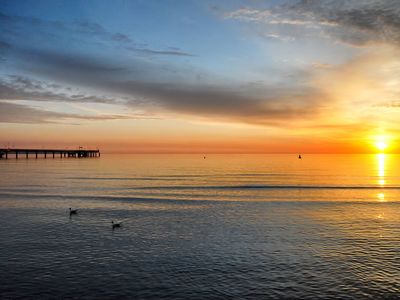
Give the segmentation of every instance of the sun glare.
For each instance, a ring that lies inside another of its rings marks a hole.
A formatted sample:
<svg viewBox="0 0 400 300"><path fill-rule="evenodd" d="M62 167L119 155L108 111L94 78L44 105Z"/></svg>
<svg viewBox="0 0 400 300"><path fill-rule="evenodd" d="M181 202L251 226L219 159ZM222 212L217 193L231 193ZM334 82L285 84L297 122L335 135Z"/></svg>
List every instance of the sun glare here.
<svg viewBox="0 0 400 300"><path fill-rule="evenodd" d="M378 141L376 144L377 149L381 151L384 151L388 146L386 142L382 141Z"/></svg>
<svg viewBox="0 0 400 300"><path fill-rule="evenodd" d="M380 136L375 136L374 141L374 145L377 150L382 153L383 152L387 151L389 147L389 137L385 135L378 135Z"/></svg>

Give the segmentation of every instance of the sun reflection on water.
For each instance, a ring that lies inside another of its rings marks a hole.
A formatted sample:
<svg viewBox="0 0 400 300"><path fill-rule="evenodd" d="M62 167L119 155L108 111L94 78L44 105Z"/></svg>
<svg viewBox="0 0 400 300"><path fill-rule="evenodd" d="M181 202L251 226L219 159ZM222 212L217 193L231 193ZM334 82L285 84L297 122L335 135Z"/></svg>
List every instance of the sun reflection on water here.
<svg viewBox="0 0 400 300"><path fill-rule="evenodd" d="M377 154L378 166L378 174L379 180L378 178L378 183L382 188L385 184L385 154Z"/></svg>
<svg viewBox="0 0 400 300"><path fill-rule="evenodd" d="M385 194L383 193L378 193L377 196L379 202L385 202L386 201L385 198Z"/></svg>

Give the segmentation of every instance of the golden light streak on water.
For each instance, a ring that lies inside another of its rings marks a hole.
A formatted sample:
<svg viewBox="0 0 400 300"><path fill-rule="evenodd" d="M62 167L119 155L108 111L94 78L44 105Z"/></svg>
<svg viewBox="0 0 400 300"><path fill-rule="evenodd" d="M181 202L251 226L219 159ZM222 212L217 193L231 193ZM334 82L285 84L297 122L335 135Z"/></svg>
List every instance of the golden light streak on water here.
<svg viewBox="0 0 400 300"><path fill-rule="evenodd" d="M385 154L377 154L378 166L378 175L379 179L378 181L379 185L383 187L385 184Z"/></svg>
<svg viewBox="0 0 400 300"><path fill-rule="evenodd" d="M378 193L377 196L379 202L385 202L386 201L385 198L385 194L383 193Z"/></svg>

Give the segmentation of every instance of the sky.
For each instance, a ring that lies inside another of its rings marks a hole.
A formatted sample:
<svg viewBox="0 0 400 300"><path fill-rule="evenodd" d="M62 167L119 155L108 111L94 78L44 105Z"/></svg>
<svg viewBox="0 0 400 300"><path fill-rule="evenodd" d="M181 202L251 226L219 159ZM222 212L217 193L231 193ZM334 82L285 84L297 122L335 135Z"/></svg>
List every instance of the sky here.
<svg viewBox="0 0 400 300"><path fill-rule="evenodd" d="M343 0L199 1L47 0L0 0L0 147L37 147L72 148L80 146L118 153L371 153L383 148L389 152L400 152L398 120L400 116L400 3L396 0Z"/></svg>

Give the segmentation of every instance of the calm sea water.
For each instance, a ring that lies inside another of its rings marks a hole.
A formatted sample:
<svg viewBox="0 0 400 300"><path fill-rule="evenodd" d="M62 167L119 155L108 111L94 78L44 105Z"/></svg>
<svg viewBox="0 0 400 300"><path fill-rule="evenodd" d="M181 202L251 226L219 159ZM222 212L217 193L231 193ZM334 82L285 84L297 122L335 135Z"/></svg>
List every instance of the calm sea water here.
<svg viewBox="0 0 400 300"><path fill-rule="evenodd" d="M303 298L380 299L400 297L400 155L306 155L300 160L294 155L208 155L206 159L199 155L104 155L100 158L76 159L0 160L0 299L37 298L111 299L115 298L158 299L162 298L181 299L260 299ZM123 227L112 230L110 220L123 220ZM68 207L78 208L80 214L69 217Z"/></svg>

